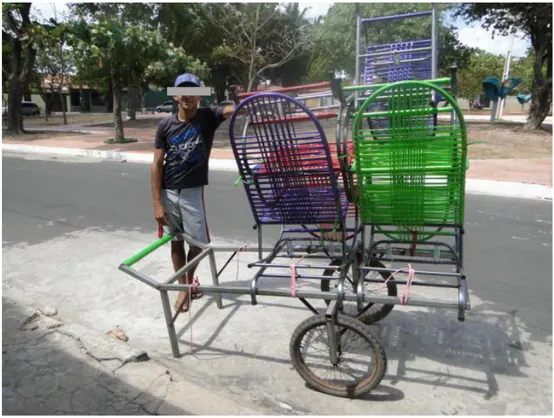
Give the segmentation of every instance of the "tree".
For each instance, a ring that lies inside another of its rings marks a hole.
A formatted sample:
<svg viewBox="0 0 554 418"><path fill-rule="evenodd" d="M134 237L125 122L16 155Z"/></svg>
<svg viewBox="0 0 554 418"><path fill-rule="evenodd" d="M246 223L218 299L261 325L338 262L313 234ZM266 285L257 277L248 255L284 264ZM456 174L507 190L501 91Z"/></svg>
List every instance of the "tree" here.
<svg viewBox="0 0 554 418"><path fill-rule="evenodd" d="M532 99L526 126L531 129L539 129L551 108L552 100L552 5L548 3L468 3L459 5L456 15L464 17L468 22L480 21L485 29L493 28L493 35L499 34L504 36L515 33L519 30L529 36L535 54L533 65L533 78L531 88Z"/></svg>
<svg viewBox="0 0 554 418"><path fill-rule="evenodd" d="M303 53L308 43L306 26L281 25L281 11L278 4L268 3L242 3L240 4L225 4L219 7L210 7L206 9L208 17L213 24L217 24L224 37L223 43L214 50L214 58L228 59L241 64L246 68L246 77L237 74L247 86L247 91L252 91L256 83L264 72L281 66Z"/></svg>
<svg viewBox="0 0 554 418"><path fill-rule="evenodd" d="M263 73L264 78L270 79L272 83L279 84L283 86L287 86L298 85L308 81L308 66L312 49L312 44L308 41L303 53L289 61L278 67L267 70ZM308 35L311 23L305 16L307 9L305 8L301 10L298 3L287 3L284 7L281 12L279 25L298 29L303 28L307 28Z"/></svg>
<svg viewBox="0 0 554 418"><path fill-rule="evenodd" d="M24 134L23 119L21 109L22 96L28 87L34 68L37 50L36 40L40 38L43 29L36 22L32 21L30 15L31 3L2 3L3 19L2 37L4 47L4 41L10 45L11 55L8 60L2 62L3 78L7 79L8 91L8 132L12 135L19 135Z"/></svg>
<svg viewBox="0 0 554 418"><path fill-rule="evenodd" d="M40 93L43 97L46 105L45 114L47 119L50 112L54 94L59 94L61 101L64 124L67 124L66 109L66 101L64 97L64 90L71 86L70 81L71 75L74 71L75 65L72 52L69 48L68 39L70 32L70 25L59 21L55 11L55 16L48 21L44 26L44 30L41 38L37 42L39 47L37 52L36 63L38 87ZM50 96L48 101L45 96L43 82L49 83ZM45 80L46 75L51 76Z"/></svg>
<svg viewBox="0 0 554 418"><path fill-rule="evenodd" d="M79 62L79 72L91 74L90 68L94 68L97 76L101 74L109 76L109 81L113 92L115 137L114 142L118 143L125 142L121 112L121 98L124 87L135 86L142 86L150 81L163 82L162 86L172 85L161 79L179 64L186 63L201 68L201 64L187 55L181 48L175 48L164 40L160 33L135 24L126 24L114 19L105 19L97 23L78 22L73 32L72 43ZM171 77L175 78L175 73L171 73Z"/></svg>
<svg viewBox="0 0 554 418"><path fill-rule="evenodd" d="M117 19L104 20L99 23L87 25L84 21L79 22L80 27L79 36L72 36L72 42L80 68L91 66L95 67L104 68L109 72L109 77L113 93L115 138L113 142L120 143L125 142L122 117L121 97L126 78L125 72L130 61L137 59L132 57L138 49L135 34L131 32Z"/></svg>
<svg viewBox="0 0 554 418"><path fill-rule="evenodd" d="M207 10L223 6L219 4L181 3L161 3L158 12L157 26L166 40L177 49L182 48L190 57L194 57L203 64L202 69L196 70L197 65L185 60L180 66L176 63L167 68L188 68L188 72L201 71L198 75L202 77L206 84L214 87L219 102L224 100L226 88L234 82L233 71L233 62L221 57L213 56L212 51L223 43L223 35L220 29L220 25L212 23L207 16ZM175 75L183 71L178 70L168 76L175 78ZM167 80L167 76L161 76Z"/></svg>
<svg viewBox="0 0 554 418"><path fill-rule="evenodd" d="M459 71L458 96L469 100L471 106L474 100L478 99L483 93L483 81L486 77L493 76L501 77L504 63L504 59L502 56L489 53L482 50L476 50L475 54L471 57L468 65Z"/></svg>
<svg viewBox="0 0 554 418"><path fill-rule="evenodd" d="M173 85L176 75L186 72L194 73L202 79L206 79L209 75L209 70L205 64L187 54L183 48L174 46L170 44L164 50L164 55L157 61L151 62L145 70L144 75L144 80L147 85L151 84L164 87Z"/></svg>

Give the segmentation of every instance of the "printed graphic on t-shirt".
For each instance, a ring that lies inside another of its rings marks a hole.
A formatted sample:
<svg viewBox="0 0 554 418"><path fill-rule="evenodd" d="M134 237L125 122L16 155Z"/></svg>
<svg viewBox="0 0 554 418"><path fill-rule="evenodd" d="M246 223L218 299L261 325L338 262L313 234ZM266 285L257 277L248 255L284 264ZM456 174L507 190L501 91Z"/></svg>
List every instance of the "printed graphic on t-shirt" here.
<svg viewBox="0 0 554 418"><path fill-rule="evenodd" d="M188 124L186 128L170 137L168 141L167 158L167 165L165 175L167 180L171 183L179 183L185 178L188 173L198 165L204 162L206 155L206 150L202 140L200 126L193 124Z"/></svg>

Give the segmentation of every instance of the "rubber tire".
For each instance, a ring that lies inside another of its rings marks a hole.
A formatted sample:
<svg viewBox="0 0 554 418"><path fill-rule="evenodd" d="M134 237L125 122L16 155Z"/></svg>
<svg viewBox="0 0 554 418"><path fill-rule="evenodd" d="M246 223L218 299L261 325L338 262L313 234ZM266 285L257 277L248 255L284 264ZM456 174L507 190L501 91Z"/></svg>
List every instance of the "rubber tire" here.
<svg viewBox="0 0 554 418"><path fill-rule="evenodd" d="M385 351L377 338L371 331L368 326L355 319L345 315L337 314L337 321L339 325L350 329L363 336L364 339L371 344L374 358L373 361L376 366L376 370L370 379L366 379L354 387L344 386L332 386L323 384L325 381L314 376L303 361L300 355L300 346L303 336L313 328L326 325L326 320L325 315L319 314L306 319L295 329L290 342L289 351L293 366L298 373L306 382L311 388L330 395L349 398L355 398L374 389L378 386L385 375L387 367L387 359Z"/></svg>
<svg viewBox="0 0 554 418"><path fill-rule="evenodd" d="M371 307L366 308L369 305L373 305L373 303L369 303L363 309L368 308L361 314L355 318L367 325L373 324L385 318L394 308L394 304L384 304L380 310L375 311L371 311ZM398 295L397 287L395 283L389 281L387 284L387 292L388 296L395 297ZM320 286L321 292L326 292L330 291L330 280L322 280ZM383 268L385 267L379 260L374 260L371 267L379 267ZM324 271L323 275L328 276L332 276L335 270L330 269ZM379 272L385 282L391 273L383 272ZM331 265L341 265L343 260L336 259L332 261ZM329 299L324 301L327 305L330 303Z"/></svg>

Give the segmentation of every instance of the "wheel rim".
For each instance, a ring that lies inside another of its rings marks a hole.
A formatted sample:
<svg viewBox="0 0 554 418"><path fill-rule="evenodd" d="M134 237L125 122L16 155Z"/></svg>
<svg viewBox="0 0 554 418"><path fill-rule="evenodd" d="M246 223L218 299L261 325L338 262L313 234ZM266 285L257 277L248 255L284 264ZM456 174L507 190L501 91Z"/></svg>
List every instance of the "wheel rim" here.
<svg viewBox="0 0 554 418"><path fill-rule="evenodd" d="M305 372L322 386L334 391L352 390L356 388L366 386L372 382L377 372L377 364L375 360L377 356L374 345L359 332L345 324L338 324L340 340L338 344L339 348L338 353L339 361L336 366L332 365L329 358L329 346L327 336L326 324L324 320L319 324L307 330L301 335L298 351L300 363ZM372 360L369 364L369 372L367 365L367 357L371 352ZM315 348L310 345L316 344Z"/></svg>

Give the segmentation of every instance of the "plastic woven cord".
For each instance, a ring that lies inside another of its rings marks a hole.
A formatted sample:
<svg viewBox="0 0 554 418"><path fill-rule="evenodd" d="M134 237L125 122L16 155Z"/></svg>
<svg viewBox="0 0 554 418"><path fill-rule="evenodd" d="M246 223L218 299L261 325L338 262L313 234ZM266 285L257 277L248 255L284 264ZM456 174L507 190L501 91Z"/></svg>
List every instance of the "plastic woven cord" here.
<svg viewBox="0 0 554 418"><path fill-rule="evenodd" d="M407 228L402 239L411 239L408 235L427 226L462 226L464 218L465 186L465 164L467 152L467 135L463 116L455 100L445 91L428 82L418 81L403 81L383 87L373 93L362 105L355 119L353 140L355 148L357 182L360 194L359 203L361 223L382 226L390 225ZM429 121L438 110L432 103L433 92L441 94L456 113L459 125L448 124L430 125ZM387 99L387 127L367 130L362 124L366 112L383 96Z"/></svg>
<svg viewBox="0 0 554 418"><path fill-rule="evenodd" d="M229 133L234 154L255 219L261 224L335 224L345 218L348 204L345 194L339 190L339 171L333 169L332 158L324 131L315 115L305 106L291 97L278 93L262 93L251 96L239 105L231 120ZM239 115L244 118L246 129L241 130Z"/></svg>

